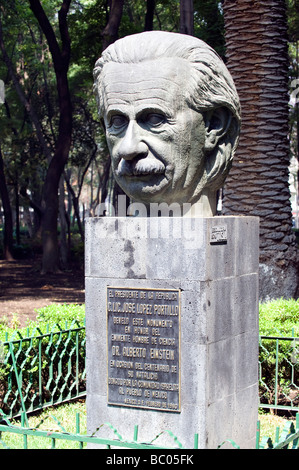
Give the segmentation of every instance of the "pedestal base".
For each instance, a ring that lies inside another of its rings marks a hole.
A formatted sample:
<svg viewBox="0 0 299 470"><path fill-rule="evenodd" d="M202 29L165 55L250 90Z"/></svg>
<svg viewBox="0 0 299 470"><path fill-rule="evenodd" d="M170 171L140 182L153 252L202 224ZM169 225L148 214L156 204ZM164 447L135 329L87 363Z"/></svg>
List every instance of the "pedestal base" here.
<svg viewBox="0 0 299 470"><path fill-rule="evenodd" d="M93 433L103 423L110 422L124 439L132 440L134 424L139 426L139 441L148 442L167 429L177 436L184 448L193 448L195 432L199 434L199 449L215 448L226 439L232 439L242 448L253 448L255 443L258 402L258 220L254 217L217 217L193 219L175 218L106 218L86 219L86 268L87 402L87 418L88 432ZM155 443L174 448L175 442L164 432ZM108 428L103 428L98 435L108 437ZM168 296L169 292L177 293L177 300Z"/></svg>

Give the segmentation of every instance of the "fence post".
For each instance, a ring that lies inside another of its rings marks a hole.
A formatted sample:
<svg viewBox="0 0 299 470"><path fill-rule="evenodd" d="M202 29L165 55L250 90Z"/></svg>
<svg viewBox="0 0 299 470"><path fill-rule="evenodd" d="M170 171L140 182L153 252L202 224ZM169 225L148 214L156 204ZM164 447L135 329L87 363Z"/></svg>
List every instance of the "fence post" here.
<svg viewBox="0 0 299 470"><path fill-rule="evenodd" d="M260 422L258 419L257 423L256 438L256 443L255 448L258 449L259 449L260 437Z"/></svg>
<svg viewBox="0 0 299 470"><path fill-rule="evenodd" d="M20 396L21 404L24 414L25 412L25 418L26 424L28 427L28 421L27 417L25 404L23 398L21 386L19 379L18 371L17 370L17 366L14 353L12 346L12 344L10 341L9 345L10 353L12 357L13 365L17 383L18 391Z"/></svg>
<svg viewBox="0 0 299 470"><path fill-rule="evenodd" d="M133 440L137 442L138 434L138 425L135 425L134 428L134 436Z"/></svg>
<svg viewBox="0 0 299 470"><path fill-rule="evenodd" d="M78 412L76 412L76 434L80 434L80 413ZM83 449L83 443L81 440L79 443L79 448L82 449Z"/></svg>
<svg viewBox="0 0 299 470"><path fill-rule="evenodd" d="M26 412L23 411L21 414L21 426L24 427L25 427L25 422L26 420L26 425L28 428L28 422ZM28 438L27 434L23 434L23 447L24 449L28 449Z"/></svg>
<svg viewBox="0 0 299 470"><path fill-rule="evenodd" d="M42 377L42 341L40 338L38 341L38 364L39 371L38 369L38 374L39 392L39 406L42 407L43 401L43 396Z"/></svg>

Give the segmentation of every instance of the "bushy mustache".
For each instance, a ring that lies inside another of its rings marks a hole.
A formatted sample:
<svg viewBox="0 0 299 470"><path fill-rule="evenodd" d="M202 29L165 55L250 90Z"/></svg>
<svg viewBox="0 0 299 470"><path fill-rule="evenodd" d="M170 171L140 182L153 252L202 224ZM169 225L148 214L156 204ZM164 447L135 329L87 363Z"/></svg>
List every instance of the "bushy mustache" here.
<svg viewBox="0 0 299 470"><path fill-rule="evenodd" d="M163 174L165 171L165 165L161 161L154 158L146 157L146 158L127 160L121 159L116 172L118 176L133 176L153 174Z"/></svg>

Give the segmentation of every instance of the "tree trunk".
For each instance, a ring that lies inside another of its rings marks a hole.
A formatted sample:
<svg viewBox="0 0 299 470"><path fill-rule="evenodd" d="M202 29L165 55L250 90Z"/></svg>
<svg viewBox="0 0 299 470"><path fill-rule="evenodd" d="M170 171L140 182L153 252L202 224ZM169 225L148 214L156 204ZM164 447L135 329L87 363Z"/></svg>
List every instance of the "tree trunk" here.
<svg viewBox="0 0 299 470"><path fill-rule="evenodd" d="M4 214L4 232L3 249L4 259L8 261L14 261L13 254L13 225L12 212L6 182L4 171L4 167L2 154L1 147L0 150L0 194L2 201L3 208Z"/></svg>
<svg viewBox="0 0 299 470"><path fill-rule="evenodd" d="M60 244L60 261L62 269L67 269L68 266L69 252L67 240L68 229L67 216L65 208L64 179L63 174L60 179L59 188L59 209L60 231L60 238L59 236Z"/></svg>
<svg viewBox="0 0 299 470"><path fill-rule="evenodd" d="M288 55L286 9L285 0L225 0L223 6L225 25L227 65L234 79L240 97L242 113L242 127L239 147L236 153L232 169L228 177L224 188L223 213L227 215L251 215L260 217L260 299L294 296L297 285L296 248L292 227L292 219L288 179L289 153L288 130Z"/></svg>
<svg viewBox="0 0 299 470"><path fill-rule="evenodd" d="M30 6L39 23L42 30L46 37L53 60L56 78L60 116L59 123L58 137L56 142L54 155L49 165L44 186L42 227L43 237L43 249L42 272L54 272L58 270L59 263L57 227L58 209L58 192L59 182L68 158L69 151L71 143L72 125L72 108L67 75L70 57L70 40L68 32L67 17L71 0L64 0L58 14L59 20L59 28L61 40L61 46L59 45L52 27L41 5L39 0L30 0Z"/></svg>
<svg viewBox="0 0 299 470"><path fill-rule="evenodd" d="M3 37L2 24L0 19L0 48L2 52L4 61L17 93L20 101L28 113L33 124L34 125L37 137L45 155L49 162L51 158L51 153L43 133L41 124L40 124L38 116L34 108L30 102L27 98L20 84L19 78L17 76L14 70L12 62L7 53Z"/></svg>
<svg viewBox="0 0 299 470"><path fill-rule="evenodd" d="M55 149L55 153L48 169L44 186L44 192L43 196L44 202L44 209L42 219L43 245L43 261L42 272L55 272L59 265L57 229L58 205L58 190L60 178L63 172L68 156L71 140L71 111L70 99L66 98L61 102L61 115L58 141ZM63 110L63 101L66 103Z"/></svg>
<svg viewBox="0 0 299 470"><path fill-rule="evenodd" d="M144 31L152 31L153 29L153 21L155 8L156 0L147 0L146 5L147 3L147 8L146 12L145 21Z"/></svg>
<svg viewBox="0 0 299 470"><path fill-rule="evenodd" d="M79 193L76 197L76 195L70 183L69 179L66 179L68 190L71 196L74 210L74 214L78 224L79 233L80 233L81 240L84 244L84 230L82 224L80 215L79 202Z"/></svg>
<svg viewBox="0 0 299 470"><path fill-rule="evenodd" d="M20 210L19 191L18 174L17 170L16 170L14 178L14 182L15 200L15 226L16 240L16 244L20 246L21 241L20 232Z"/></svg>
<svg viewBox="0 0 299 470"><path fill-rule="evenodd" d="M108 157L103 167L102 186L101 184L102 188L100 202L103 203L104 203L107 197L108 193L108 185L110 172L111 166L111 161L110 157Z"/></svg>
<svg viewBox="0 0 299 470"><path fill-rule="evenodd" d="M189 35L193 36L194 34L194 19L193 0L180 0L180 33Z"/></svg>
<svg viewBox="0 0 299 470"><path fill-rule="evenodd" d="M43 211L38 201L37 200L36 196L33 191L32 196L29 196L25 187L21 187L20 190L20 194L26 201L34 211L33 220L33 232L32 236L35 236L40 230Z"/></svg>
<svg viewBox="0 0 299 470"><path fill-rule="evenodd" d="M118 31L122 15L123 10L124 0L111 0L110 4L110 8L109 19L107 24L102 32L102 36L103 40L102 46L103 50L115 41L118 37Z"/></svg>

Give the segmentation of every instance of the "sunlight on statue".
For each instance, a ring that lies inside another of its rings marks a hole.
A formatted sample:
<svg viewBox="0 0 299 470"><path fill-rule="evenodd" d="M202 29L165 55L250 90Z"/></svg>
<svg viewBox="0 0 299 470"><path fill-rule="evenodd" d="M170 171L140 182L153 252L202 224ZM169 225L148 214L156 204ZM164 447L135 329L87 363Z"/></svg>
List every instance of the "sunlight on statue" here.
<svg viewBox="0 0 299 470"><path fill-rule="evenodd" d="M95 89L101 121L104 127L115 179L132 201L142 203L147 207L152 203L176 204L190 208L199 216L212 216L216 214L217 192L222 186L231 166L240 131L240 108L239 99L232 78L223 62L214 50L204 42L194 37L175 33L152 31L128 36L117 41L106 49L96 63L94 71Z"/></svg>

